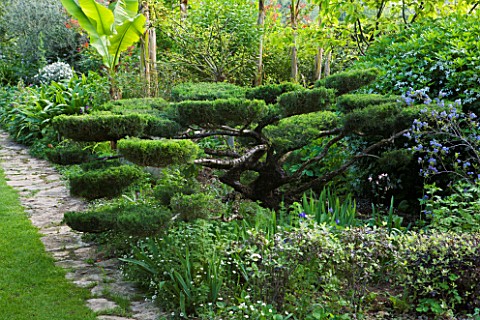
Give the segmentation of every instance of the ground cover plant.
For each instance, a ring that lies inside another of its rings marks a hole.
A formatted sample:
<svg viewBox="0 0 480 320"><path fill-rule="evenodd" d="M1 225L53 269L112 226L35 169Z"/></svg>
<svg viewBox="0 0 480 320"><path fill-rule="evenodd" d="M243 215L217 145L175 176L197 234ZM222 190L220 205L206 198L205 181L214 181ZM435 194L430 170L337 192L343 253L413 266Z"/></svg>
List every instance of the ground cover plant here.
<svg viewBox="0 0 480 320"><path fill-rule="evenodd" d="M89 291L76 287L65 279L65 271L55 266L53 258L46 253L37 230L32 226L18 200L18 196L14 190L6 185L3 171L0 171L0 191L2 198L0 205L0 214L2 222L0 229L2 236L0 240L0 254L2 258L0 265L1 272L0 279L0 314L3 319L74 319L83 320L96 318L92 311L85 306L85 301L89 296Z"/></svg>

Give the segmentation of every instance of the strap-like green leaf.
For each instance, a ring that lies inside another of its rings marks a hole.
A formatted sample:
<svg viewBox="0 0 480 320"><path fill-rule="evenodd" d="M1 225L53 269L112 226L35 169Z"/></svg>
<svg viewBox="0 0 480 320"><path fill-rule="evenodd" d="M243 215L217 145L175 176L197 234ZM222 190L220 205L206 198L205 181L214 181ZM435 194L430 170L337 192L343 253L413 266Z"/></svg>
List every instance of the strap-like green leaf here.
<svg viewBox="0 0 480 320"><path fill-rule="evenodd" d="M145 31L145 26L146 20L145 16L141 15L137 15L134 19L126 20L123 24L116 26L116 34L110 37L110 41L109 52L114 58L114 65L118 62L119 56L121 52L125 50L139 40Z"/></svg>
<svg viewBox="0 0 480 320"><path fill-rule="evenodd" d="M99 36L105 35L109 35L113 34L114 15L109 9L93 0L78 0L79 4L82 9L84 13L92 22L95 21L96 25L96 30Z"/></svg>

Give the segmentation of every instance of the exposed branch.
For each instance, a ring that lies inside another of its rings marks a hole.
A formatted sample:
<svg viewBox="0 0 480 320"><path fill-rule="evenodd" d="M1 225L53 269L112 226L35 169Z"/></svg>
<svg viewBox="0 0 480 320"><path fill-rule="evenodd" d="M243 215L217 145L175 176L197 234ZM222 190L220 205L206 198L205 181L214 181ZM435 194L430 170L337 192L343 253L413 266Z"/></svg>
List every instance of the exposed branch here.
<svg viewBox="0 0 480 320"><path fill-rule="evenodd" d="M336 176L344 172L351 166L359 159L367 156L370 152L379 147L393 141L397 138L402 136L410 130L406 129L399 132L388 138L383 139L373 144L365 149L361 152L354 156L353 158L346 162L336 170L330 172L303 184L291 191L285 195L289 197L297 195L302 193L316 186L326 183Z"/></svg>
<svg viewBox="0 0 480 320"><path fill-rule="evenodd" d="M222 157L239 158L242 156L238 153L234 151L228 150L220 150L208 149L204 149L205 153L210 155Z"/></svg>
<svg viewBox="0 0 480 320"><path fill-rule="evenodd" d="M301 165L299 169L296 170L294 174L290 176L287 180L290 181L298 179L302 174L302 172L312 164L319 161L324 158L327 154L330 148L336 143L341 140L345 137L345 136L344 132L336 137L330 140L324 147L321 153L320 152L317 156L310 159L306 161Z"/></svg>
<svg viewBox="0 0 480 320"><path fill-rule="evenodd" d="M474 10L478 7L479 3L478 1L477 4L476 2L468 12L468 14L472 14Z"/></svg>
<svg viewBox="0 0 480 320"><path fill-rule="evenodd" d="M230 169L235 168L245 163L251 157L252 157L257 153L263 153L269 147L266 145L258 145L248 151L242 156L238 158L234 159L198 159L193 162L196 164L198 164L213 168L222 169Z"/></svg>

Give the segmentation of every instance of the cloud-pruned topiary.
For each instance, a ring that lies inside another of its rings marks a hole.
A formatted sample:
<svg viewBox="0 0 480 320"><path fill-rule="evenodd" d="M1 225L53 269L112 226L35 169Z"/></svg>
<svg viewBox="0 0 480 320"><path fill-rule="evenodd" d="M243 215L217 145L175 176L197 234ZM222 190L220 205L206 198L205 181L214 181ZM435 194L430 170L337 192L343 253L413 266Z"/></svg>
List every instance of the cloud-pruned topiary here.
<svg viewBox="0 0 480 320"><path fill-rule="evenodd" d="M368 68L370 69L354 70L337 73L320 80L315 83L315 87L325 87L331 89L335 89L338 96L339 95L349 93L365 86L371 83L376 80L379 74L378 69L374 68Z"/></svg>

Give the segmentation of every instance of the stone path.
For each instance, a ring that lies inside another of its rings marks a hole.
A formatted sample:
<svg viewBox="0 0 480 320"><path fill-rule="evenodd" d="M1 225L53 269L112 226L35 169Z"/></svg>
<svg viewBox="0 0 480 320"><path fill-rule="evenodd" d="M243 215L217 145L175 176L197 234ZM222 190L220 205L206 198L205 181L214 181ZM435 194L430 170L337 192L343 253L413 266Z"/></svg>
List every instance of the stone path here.
<svg viewBox="0 0 480 320"><path fill-rule="evenodd" d="M48 162L30 157L26 148L11 141L5 133L0 131L0 164L3 168L9 185L18 190L21 202L29 216L33 225L39 228L46 251L51 253L55 259L57 264L67 270L67 278L72 280L78 286L90 288L93 298L87 301L87 305L94 311L106 315L98 316L98 320L155 320L159 318L160 311L149 301L137 299L141 296L131 284L122 280L118 261L114 259L101 261L97 255L95 246L82 241L80 233L74 231L62 223L64 212L81 210L85 208L85 204L82 200L71 197L60 176ZM117 306L115 302L107 298L113 295L118 295L128 298L130 302L130 318L115 316L114 310Z"/></svg>

